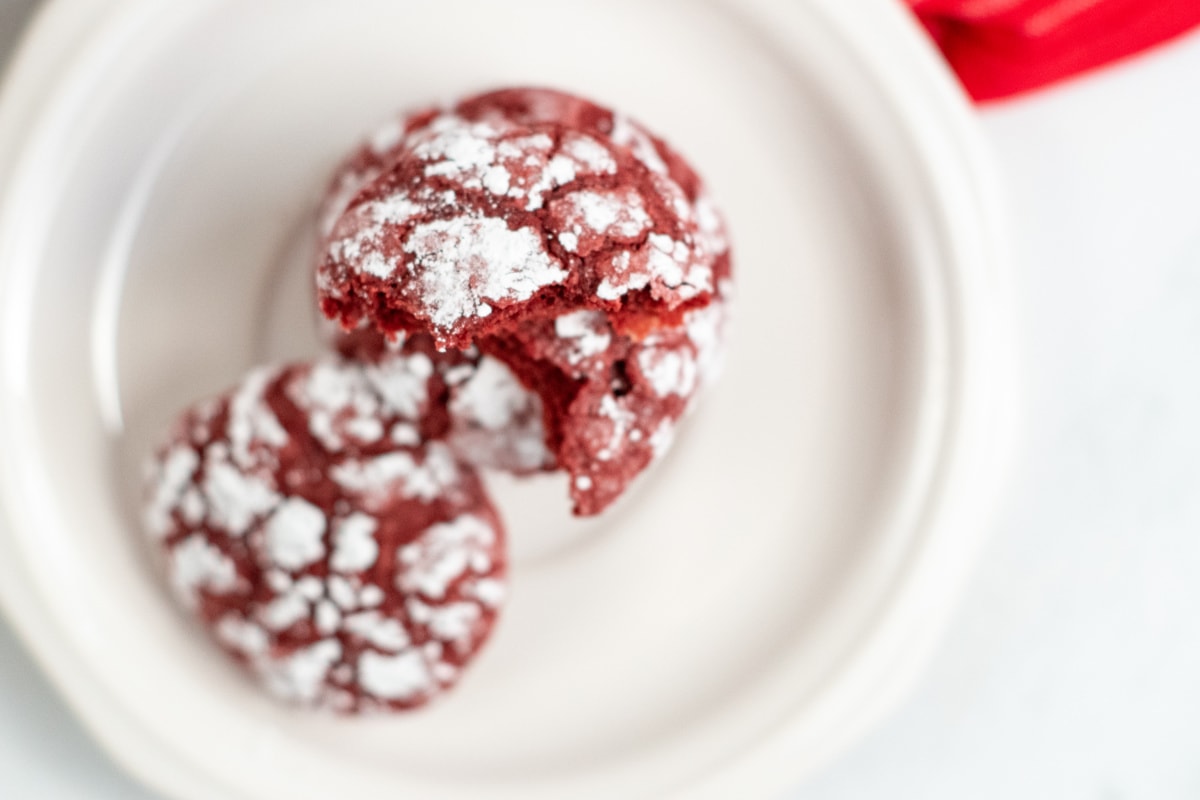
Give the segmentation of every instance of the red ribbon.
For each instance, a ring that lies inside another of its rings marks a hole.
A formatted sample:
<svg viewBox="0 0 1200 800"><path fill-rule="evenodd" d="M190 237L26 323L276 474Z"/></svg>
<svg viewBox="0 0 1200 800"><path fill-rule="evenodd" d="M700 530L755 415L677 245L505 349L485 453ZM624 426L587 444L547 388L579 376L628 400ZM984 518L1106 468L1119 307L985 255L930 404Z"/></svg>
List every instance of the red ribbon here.
<svg viewBox="0 0 1200 800"><path fill-rule="evenodd" d="M1184 33L1200 23L1200 0L908 0L974 99L984 101L1009 96L1062 79L1130 55Z"/></svg>

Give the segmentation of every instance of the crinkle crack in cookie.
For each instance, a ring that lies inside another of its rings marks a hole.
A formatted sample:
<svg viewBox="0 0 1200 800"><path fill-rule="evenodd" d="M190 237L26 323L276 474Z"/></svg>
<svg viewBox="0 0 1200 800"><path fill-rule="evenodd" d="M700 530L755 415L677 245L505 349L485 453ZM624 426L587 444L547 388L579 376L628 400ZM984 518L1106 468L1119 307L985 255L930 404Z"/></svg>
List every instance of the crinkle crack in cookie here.
<svg viewBox="0 0 1200 800"><path fill-rule="evenodd" d="M662 141L626 117L579 98L549 90L510 89L469 98L450 108L419 111L385 127L345 162L335 178L322 209L322 243L315 277L322 311L351 332L365 324L382 333L428 334L440 348L477 351L500 360L542 400L547 448L570 475L576 514L602 512L669 443L675 422L717 369L732 286L729 247L722 222L695 171Z"/></svg>
<svg viewBox="0 0 1200 800"><path fill-rule="evenodd" d="M503 527L474 470L437 439L447 420L432 399L443 389L428 354L412 352L375 363L354 363L332 357L312 363L253 370L234 390L185 410L148 466L144 527L160 555L174 596L201 622L222 649L250 671L274 695L297 704L352 714L417 707L452 686L489 636L505 594L506 562Z"/></svg>

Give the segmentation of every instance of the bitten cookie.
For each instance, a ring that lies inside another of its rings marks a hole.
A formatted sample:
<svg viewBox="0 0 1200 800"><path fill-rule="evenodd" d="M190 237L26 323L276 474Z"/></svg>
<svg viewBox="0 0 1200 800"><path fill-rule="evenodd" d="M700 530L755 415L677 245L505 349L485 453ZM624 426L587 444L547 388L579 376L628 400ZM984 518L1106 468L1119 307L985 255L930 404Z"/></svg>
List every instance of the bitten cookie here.
<svg viewBox="0 0 1200 800"><path fill-rule="evenodd" d="M672 427L717 365L731 287L730 253L724 227L698 176L676 152L632 120L580 98L549 90L509 89L472 97L449 108L422 110L387 125L342 165L324 201L316 281L322 311L351 332L366 324L380 333L429 334L440 349L477 351L502 362L543 402L545 445L571 477L576 514L597 514L620 496L629 482L666 449Z"/></svg>

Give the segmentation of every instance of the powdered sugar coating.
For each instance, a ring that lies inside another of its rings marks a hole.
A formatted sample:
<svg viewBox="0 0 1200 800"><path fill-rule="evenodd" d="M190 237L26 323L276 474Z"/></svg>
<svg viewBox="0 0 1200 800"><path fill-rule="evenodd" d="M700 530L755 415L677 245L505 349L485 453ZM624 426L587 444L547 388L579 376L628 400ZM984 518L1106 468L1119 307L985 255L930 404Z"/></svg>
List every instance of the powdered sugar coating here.
<svg viewBox="0 0 1200 800"><path fill-rule="evenodd" d="M326 524L325 516L321 509L300 497L289 497L281 501L264 523L264 546L272 563L284 568L295 571L324 558L326 554L324 539Z"/></svg>
<svg viewBox="0 0 1200 800"><path fill-rule="evenodd" d="M477 466L523 475L553 469L555 465L554 455L547 449L542 403L536 394L525 388L502 362L492 357L480 357L474 370L458 382L449 384L448 405L451 425L448 442L462 458Z"/></svg>
<svg viewBox="0 0 1200 800"><path fill-rule="evenodd" d="M543 287L560 283L568 276L559 260L548 254L537 231L529 227L511 229L503 219L495 217L465 215L451 219L439 219L414 225L401 248L408 257L407 269L415 276L422 315L438 330L452 330L463 318L488 316L496 304L527 300ZM400 263L392 263L385 279L394 276Z"/></svg>
<svg viewBox="0 0 1200 800"><path fill-rule="evenodd" d="M563 343L566 359L572 366L576 366L589 359L607 351L613 340L613 335L605 315L600 312L585 309L561 315L554 320L554 332L559 341Z"/></svg>
<svg viewBox="0 0 1200 800"><path fill-rule="evenodd" d="M425 426L432 366L424 353L408 353L384 363L357 364L334 358L254 372L230 393L185 411L147 470L145 522L149 539L160 549L172 594L209 629L216 642L282 700L345 713L408 708L424 703L452 685L486 639L495 619L506 576L503 529L474 472L437 441L406 447L361 434L361 419L374 419L381 428L402 424Z"/></svg>
<svg viewBox="0 0 1200 800"><path fill-rule="evenodd" d="M424 413L445 414L444 422L428 432L431 438L443 438L459 460L478 468L499 470L520 475L552 470L555 465L554 457L547 448L542 405L538 395L524 386L501 360L481 355L475 347L464 351L438 351L429 336L400 334L389 337L361 327L348 332L326 322L322 324L322 334L330 345L346 357L363 362L369 374L396 374L386 366L392 360L420 354L428 365L427 386L430 396L438 399L439 406ZM411 443L417 431L410 426L393 425L388 434L396 444Z"/></svg>

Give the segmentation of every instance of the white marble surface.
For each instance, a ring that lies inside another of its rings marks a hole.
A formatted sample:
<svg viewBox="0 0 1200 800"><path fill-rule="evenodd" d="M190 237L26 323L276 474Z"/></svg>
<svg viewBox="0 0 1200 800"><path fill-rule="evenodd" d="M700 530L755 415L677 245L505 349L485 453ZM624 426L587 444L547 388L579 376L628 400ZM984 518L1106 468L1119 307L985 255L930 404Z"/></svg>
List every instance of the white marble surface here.
<svg viewBox="0 0 1200 800"><path fill-rule="evenodd" d="M1023 442L1009 496L972 589L927 674L909 701L862 744L790 794L787 800L1192 800L1200 797L1200 362L1200 34L1091 78L983 113L1008 187L1014 233L1026 384ZM55 698L6 628L0 623L0 797L47 800L138 800L147 796L113 769ZM0 0L0 55L8 51L32 1Z"/></svg>

